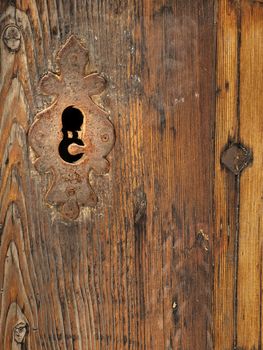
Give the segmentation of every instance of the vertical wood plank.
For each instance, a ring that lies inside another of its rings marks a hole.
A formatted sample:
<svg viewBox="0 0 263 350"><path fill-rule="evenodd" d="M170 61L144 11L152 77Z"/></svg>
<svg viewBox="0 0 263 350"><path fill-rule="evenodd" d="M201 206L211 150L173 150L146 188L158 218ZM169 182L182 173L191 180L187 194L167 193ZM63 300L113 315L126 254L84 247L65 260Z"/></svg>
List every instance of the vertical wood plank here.
<svg viewBox="0 0 263 350"><path fill-rule="evenodd" d="M1 129L1 214L0 281L3 291L0 296L1 318L0 336L4 349L14 350L13 328L19 320L29 325L25 340L28 349L168 349L213 349L212 324L213 243L214 119L215 102L214 97L215 68L214 1L104 1L18 0L14 6L8 1L1 2L1 30L11 22L17 25L22 34L20 51L13 53L9 52L1 40L1 103L0 107ZM32 165L33 155L27 144L27 131L36 113L49 105L52 99L38 95L38 82L41 76L49 70L56 71L55 54L71 33L78 36L89 50L89 69L101 71L108 82L108 90L97 102L110 111L116 131L116 144L110 156L111 170L107 176L90 175L92 184L99 196L99 204L95 209L85 208L77 221L65 221L54 208L46 205L44 197L51 179L50 175L39 176Z"/></svg>
<svg viewBox="0 0 263 350"><path fill-rule="evenodd" d="M247 169L241 176L240 189L240 224L238 264L238 296L237 300L238 314L238 348L243 349L259 349L263 346L262 339L262 183L263 179L262 170L263 159L262 154L263 127L262 118L263 98L262 100L263 78L263 64L262 60L263 50L262 35L263 37L263 7L261 1L244 1L241 2L242 6L241 48L240 95L240 136L243 143L253 151L253 166Z"/></svg>
<svg viewBox="0 0 263 350"><path fill-rule="evenodd" d="M234 174L222 168L220 161L221 153L230 143L239 141L239 121L238 117L239 91L239 58L240 44L239 40L240 6L239 1L220 0L218 3L217 40L217 73L216 106L215 161L215 188L214 192L215 200L215 230L214 253L215 264L214 275L214 307L213 311L214 319L214 327L215 349L222 350L233 349L235 345L236 331L236 311L235 307L236 297L236 285L235 281L236 271L237 248L236 244L238 231L237 223L238 217L238 199L239 191L237 179Z"/></svg>
<svg viewBox="0 0 263 350"><path fill-rule="evenodd" d="M176 1L172 6L157 1L154 7L150 1L145 3L144 23L145 27L145 67L143 74L145 96L144 105L144 123L145 187L147 195L147 220L146 253L144 261L148 266L146 274L145 293L151 302L145 302L149 317L146 324L149 348L158 349L213 349L211 326L211 294L213 225L211 208L212 203L213 155L213 144L214 106L213 101L214 77L213 72L214 66L213 3ZM161 331L163 327L164 343L153 335ZM156 313L164 318L156 323ZM157 278L162 275L162 282Z"/></svg>

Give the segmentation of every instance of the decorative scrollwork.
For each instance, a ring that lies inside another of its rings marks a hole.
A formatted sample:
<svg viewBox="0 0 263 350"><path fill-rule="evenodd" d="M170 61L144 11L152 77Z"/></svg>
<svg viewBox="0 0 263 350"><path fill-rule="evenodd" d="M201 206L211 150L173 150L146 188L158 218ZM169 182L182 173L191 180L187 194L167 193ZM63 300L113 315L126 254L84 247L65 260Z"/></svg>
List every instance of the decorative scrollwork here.
<svg viewBox="0 0 263 350"><path fill-rule="evenodd" d="M90 185L89 178L89 173L92 168L99 173L107 173L109 169L109 163L105 157L109 154L114 144L115 139L114 128L108 117L108 113L98 106L91 97L100 94L105 88L105 79L96 72L85 76L84 72L87 61L87 51L73 35L72 35L57 54L57 61L60 68L60 75L50 72L43 77L40 82L41 91L46 94L56 96L55 100L50 107L37 114L36 119L29 131L29 142L37 156L34 165L39 172L53 172L53 182L46 195L46 199L49 204L57 206L63 215L71 219L76 219L79 214L80 206L95 206L97 202L97 197Z"/></svg>

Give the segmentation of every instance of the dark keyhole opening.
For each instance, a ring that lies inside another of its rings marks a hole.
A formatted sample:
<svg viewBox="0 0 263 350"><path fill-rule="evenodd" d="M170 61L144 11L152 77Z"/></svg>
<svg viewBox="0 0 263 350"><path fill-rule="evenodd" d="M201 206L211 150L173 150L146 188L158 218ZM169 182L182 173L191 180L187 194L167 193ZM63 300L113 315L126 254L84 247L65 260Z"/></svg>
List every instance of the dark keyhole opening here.
<svg viewBox="0 0 263 350"><path fill-rule="evenodd" d="M75 155L71 155L68 151L69 144L75 143L79 145L84 145L83 141L79 138L78 131L80 131L83 123L83 115L81 111L73 106L69 106L63 111L62 116L62 130L63 138L59 146L59 154L63 160L69 163L73 163L79 160L83 156L83 152Z"/></svg>

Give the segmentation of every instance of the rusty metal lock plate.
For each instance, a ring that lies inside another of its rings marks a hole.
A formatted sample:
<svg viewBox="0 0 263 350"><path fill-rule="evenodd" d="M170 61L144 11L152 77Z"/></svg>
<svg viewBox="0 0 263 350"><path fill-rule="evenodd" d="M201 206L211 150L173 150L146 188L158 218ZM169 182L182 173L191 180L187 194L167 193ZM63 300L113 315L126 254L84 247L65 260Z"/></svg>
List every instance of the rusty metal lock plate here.
<svg viewBox="0 0 263 350"><path fill-rule="evenodd" d="M89 182L89 174L91 169L98 173L107 173L109 169L109 161L105 158L109 153L114 145L115 137L114 128L109 119L109 115L92 100L92 95L99 95L105 88L105 79L96 72L85 76L84 72L87 61L87 50L80 43L75 36L71 36L57 54L57 61L60 68L60 75L50 72L41 79L40 88L43 93L49 95L57 95L51 106L36 115L36 119L29 130L29 143L38 157L34 164L39 173L52 172L53 176L53 182L46 195L46 200L49 204L57 206L63 215L71 219L75 219L79 216L80 206L95 206L98 199Z"/></svg>

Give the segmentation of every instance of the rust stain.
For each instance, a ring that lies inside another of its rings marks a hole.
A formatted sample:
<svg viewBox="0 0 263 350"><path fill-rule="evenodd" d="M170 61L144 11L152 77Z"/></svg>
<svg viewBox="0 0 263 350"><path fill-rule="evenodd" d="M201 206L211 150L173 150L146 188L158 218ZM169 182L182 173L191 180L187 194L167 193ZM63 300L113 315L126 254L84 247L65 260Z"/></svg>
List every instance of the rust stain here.
<svg viewBox="0 0 263 350"><path fill-rule="evenodd" d="M109 172L109 163L105 157L109 154L114 144L115 138L114 127L108 118L108 114L93 101L91 96L100 94L105 88L105 79L97 73L92 73L84 77L84 72L87 61L87 50L80 43L75 36L71 36L58 53L57 59L60 70L60 75L50 72L41 79L40 86L42 92L49 95L57 95L51 106L36 115L36 119L29 130L29 143L38 157L34 164L39 173L48 172L53 172L53 182L46 195L46 200L49 204L57 206L61 213L72 220L78 217L81 206L95 206L97 202L97 197L90 185L88 172L92 169L101 174ZM75 129L63 124L63 115L69 115L70 119L66 122L75 124ZM76 121L79 117L84 119L82 120Z"/></svg>

